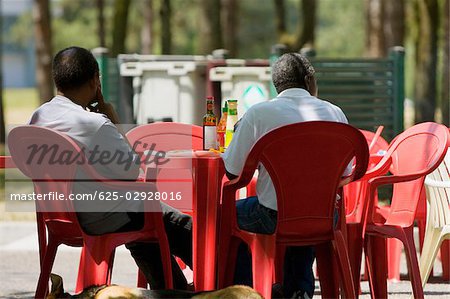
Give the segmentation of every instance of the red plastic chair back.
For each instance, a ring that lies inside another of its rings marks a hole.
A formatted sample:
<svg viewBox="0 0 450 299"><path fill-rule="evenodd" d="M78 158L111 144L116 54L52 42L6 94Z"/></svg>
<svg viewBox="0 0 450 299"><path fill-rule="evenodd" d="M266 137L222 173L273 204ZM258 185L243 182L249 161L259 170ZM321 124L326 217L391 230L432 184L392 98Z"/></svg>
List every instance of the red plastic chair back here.
<svg viewBox="0 0 450 299"><path fill-rule="evenodd" d="M80 152L78 145L73 141L65 137L58 138L58 133L50 130L38 127L29 126L15 128L10 133L8 139L8 144L13 160L17 166L26 176L30 177L33 181L36 194L52 194L49 192L55 192L67 196L71 193L73 180L76 172L77 163L59 163L57 160L65 157L60 156L61 153L76 153ZM35 200L36 210L44 220L52 234L60 236L66 242L79 244L82 238L81 231L71 200L46 201ZM47 149L49 154L43 154ZM37 153L33 156L33 151Z"/></svg>
<svg viewBox="0 0 450 299"><path fill-rule="evenodd" d="M154 145L154 150L167 152L174 150L203 150L203 132L201 127L189 124L166 122L161 122L138 126L127 132L126 136L130 143L139 153L143 153L142 157L144 158L149 145ZM158 179L156 183L160 192L166 192L169 194L175 190L181 194L193 194L192 185L185 183L163 181L165 179L172 180L176 179L182 181L188 182L193 179L191 169L179 169L175 170L167 169L159 170ZM168 201L167 203L183 212L192 213L192 202L187 200L180 201ZM142 166L145 167L145 161Z"/></svg>
<svg viewBox="0 0 450 299"><path fill-rule="evenodd" d="M271 297L272 278L276 246L291 246L316 245L318 252L318 268L322 271L321 284L324 296L332 297L337 295L333 278L336 268L327 273L333 266L333 256L336 254L345 294L352 298L353 288L346 246L341 231L334 226L334 214L336 207L336 196L343 181L341 177L348 164L355 158L355 166L351 176L346 178L346 182L362 177L365 173L368 161L368 147L364 136L355 128L349 125L335 122L315 121L288 125L272 130L260 138L249 153L243 171L239 177L225 184L223 192L220 241L218 262L219 266L219 287L229 283L231 270L227 270L237 248L234 238L244 240L252 251L253 287L267 298ZM278 215L276 232L272 235L254 234L239 229L236 221L234 195L236 190L249 184L253 178L253 174L259 163L263 164L272 179L277 194ZM276 274L281 271L275 269Z"/></svg>
<svg viewBox="0 0 450 299"><path fill-rule="evenodd" d="M354 173L354 180L364 176L368 161L368 151L367 144L363 136L357 129L345 124L330 122L316 121L289 125L274 130L261 137L249 153L242 176L248 176L256 169L258 162L262 163L270 175L277 194L278 215L277 238L297 236L316 238L329 238L333 230L333 222L336 196L341 176L352 158L356 156L357 166Z"/></svg>
<svg viewBox="0 0 450 299"><path fill-rule="evenodd" d="M166 151L188 149L200 150L203 149L203 132L201 127L189 124L166 122L159 123L155 123L137 126L129 131L126 136L132 146L136 144L135 148L137 152L144 152L148 147L144 148L144 144L150 145L155 143L155 149L161 151ZM138 141L141 143L136 143Z"/></svg>
<svg viewBox="0 0 450 299"><path fill-rule="evenodd" d="M159 242L163 261L165 278L168 286L172 286L170 263L170 253L162 219L161 213L156 213L160 208L159 203L155 202L146 203L147 210L151 204L153 213L146 213L144 229L138 231L106 234L99 236L91 236L84 233L80 226L71 200L61 200L45 201L36 200L37 219L41 260L41 272L35 297L44 297L48 286L48 279L53 263L57 248L61 244L72 246L83 246L80 268L77 285L77 291L81 291L85 287L95 284L105 284L110 283L114 253L115 248L120 245L131 242L140 241ZM113 181L102 177L89 165L83 151L72 139L56 131L47 128L35 126L23 126L12 129L9 135L8 143L12 158L19 169L33 181L36 194L60 193L69 198L75 178L77 167L81 167L89 179L118 190L148 191L150 187L146 184L140 184L122 181ZM47 228L48 236L48 244L46 240L46 234L44 223Z"/></svg>
<svg viewBox="0 0 450 299"><path fill-rule="evenodd" d="M390 170L392 174L406 176L417 173L429 173L435 169L443 159L448 145L448 129L444 126L433 123L423 123L415 126L409 129L396 138L393 145L389 149L387 155L391 154L392 158L392 164ZM399 184L394 184L393 194L390 212L385 224L398 223L405 225L411 225L413 224L420 195L424 188L423 184L425 177L416 180Z"/></svg>
<svg viewBox="0 0 450 299"><path fill-rule="evenodd" d="M344 186L345 209L347 217L347 221L354 222L360 222L362 218L363 208L363 203L366 187L366 182L362 181L356 181ZM375 133L370 131L360 130L360 131L364 136L366 140L369 147L369 152L370 156L379 154L380 151L385 151L389 148L389 144L381 135L384 126L380 126ZM368 170L374 167L378 163L372 163L372 156L368 165Z"/></svg>
<svg viewBox="0 0 450 299"><path fill-rule="evenodd" d="M369 146L369 154L377 154L381 149L381 151L385 151L389 147L389 143L381 136L381 131L382 131L384 127L380 126L375 133L370 131L364 130L360 130L366 139L367 142Z"/></svg>

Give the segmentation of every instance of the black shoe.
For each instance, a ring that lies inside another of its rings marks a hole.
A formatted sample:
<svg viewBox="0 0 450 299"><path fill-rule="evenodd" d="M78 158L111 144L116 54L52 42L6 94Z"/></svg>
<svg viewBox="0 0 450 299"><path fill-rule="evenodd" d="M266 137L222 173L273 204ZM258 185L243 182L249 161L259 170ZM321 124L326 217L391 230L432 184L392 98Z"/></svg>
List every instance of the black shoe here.
<svg viewBox="0 0 450 299"><path fill-rule="evenodd" d="M280 283L276 283L272 285L272 299L280 299L285 298L284 294L283 287Z"/></svg>
<svg viewBox="0 0 450 299"><path fill-rule="evenodd" d="M292 299L310 299L313 297L310 297L307 293L307 292L300 291L296 291L291 298Z"/></svg>

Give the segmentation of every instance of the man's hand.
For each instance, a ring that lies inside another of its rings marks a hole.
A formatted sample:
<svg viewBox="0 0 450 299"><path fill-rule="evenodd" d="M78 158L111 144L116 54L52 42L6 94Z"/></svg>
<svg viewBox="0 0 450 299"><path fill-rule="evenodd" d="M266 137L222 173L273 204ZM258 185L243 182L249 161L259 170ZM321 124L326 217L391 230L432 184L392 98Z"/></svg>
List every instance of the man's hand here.
<svg viewBox="0 0 450 299"><path fill-rule="evenodd" d="M104 114L110 119L112 123L117 124L119 123L119 118L111 103L106 103L105 101L101 90L101 86L98 86L96 93L96 100L93 102L97 102L97 104L92 112L95 112Z"/></svg>

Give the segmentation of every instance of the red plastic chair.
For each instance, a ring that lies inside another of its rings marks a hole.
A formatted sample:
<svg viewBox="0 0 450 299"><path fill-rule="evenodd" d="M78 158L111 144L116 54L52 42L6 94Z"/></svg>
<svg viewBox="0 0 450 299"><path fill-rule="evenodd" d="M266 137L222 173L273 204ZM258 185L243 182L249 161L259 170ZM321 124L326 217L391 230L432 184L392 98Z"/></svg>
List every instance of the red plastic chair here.
<svg viewBox="0 0 450 299"><path fill-rule="evenodd" d="M198 150L203 149L203 132L202 127L194 125L180 123L166 122L162 122L160 123L155 123L137 126L126 133L126 136L129 141L134 147L137 152L145 156L145 151L148 150L150 145L155 144L155 150L165 151L189 149Z"/></svg>
<svg viewBox="0 0 450 299"><path fill-rule="evenodd" d="M368 197L365 202L364 225L363 232L365 240L364 248L366 253L366 268L368 272L372 298L387 298L387 286L386 281L387 277L386 244L385 238L397 238L404 244L413 291L415 298L423 298L423 293L413 237L414 220L419 198L423 188L424 177L435 169L443 159L449 145L449 133L447 127L434 123L422 123L412 127L396 137L389 147L388 151L378 165L366 175L366 179L370 179L368 183ZM394 184L391 208L384 222L379 219L376 210L375 196L378 187L387 184ZM379 174L386 172L389 168L393 175L389 176L379 176Z"/></svg>
<svg viewBox="0 0 450 299"><path fill-rule="evenodd" d="M180 123L166 122L155 123L137 126L126 133L126 137L130 143L141 156L142 164L142 168L146 171L145 159L148 153L149 147L154 144L154 151L162 151L166 152L174 150L203 150L203 132L202 127L194 125ZM177 171L175 178L193 178L189 169L184 170L168 170L166 169L159 172L158 177L173 177L172 171ZM159 191L166 190L170 191L175 190L182 193L189 192L193 190L186 190L186 186L165 182L157 187ZM192 204L184 201L167 202L167 203L185 213L189 214L193 214ZM146 281L143 273L139 271L138 282L139 287L146 287ZM187 267L182 260L177 258L178 265L183 269Z"/></svg>
<svg viewBox="0 0 450 299"><path fill-rule="evenodd" d="M346 211L346 220L347 238L350 263L351 264L356 294L359 294L360 290L360 282L361 262L363 245L362 232L362 219L365 194L367 190L367 180L362 179L348 184L343 187L344 199ZM376 166L381 159L380 151L386 151L389 146L388 142L380 135L384 127L380 125L375 133L364 130L360 130L364 136L368 144L370 157L368 167L368 171Z"/></svg>
<svg viewBox="0 0 450 299"><path fill-rule="evenodd" d="M37 298L44 298L48 290L48 281L58 246L64 244L71 246L83 246L77 283L77 291L81 291L85 286L110 284L112 271L115 248L123 244L137 241L142 242L155 242L159 243L164 270L164 275L167 289L173 287L172 279L170 253L161 214L158 203L147 202L151 207L146 206L146 211L156 211L145 214L145 223L142 230L130 232L105 234L100 236L87 235L82 231L70 200L54 201L50 203L43 201L36 201L38 231L41 259L41 270L35 296ZM117 181L100 177L86 161L84 154L74 141L62 134L47 128L32 126L21 126L13 129L9 135L8 144L13 159L17 166L22 172L33 180L36 194L47 194L51 192L57 192L67 197L71 194L78 162L87 175L100 186L107 186L108 189L117 190L149 191L149 184L133 182ZM43 156L43 160L31 159L31 144L40 147L56 148L56 156L69 153L79 157L72 163L54 163L51 153Z"/></svg>
<svg viewBox="0 0 450 299"><path fill-rule="evenodd" d="M243 171L239 177L225 184L223 191L221 223L219 239L218 274L219 287L225 287L231 283L234 270L234 263L239 240L246 242L252 252L253 278L253 287L266 298L271 298L271 291L276 247L281 245L292 246L315 245L316 250L323 297L337 297L335 281L333 266L338 265L344 293L346 298L355 298L353 283L347 252L346 242L340 229L333 226L333 216L336 204L336 195L343 182L341 176L352 157L356 157L356 166L352 177L347 178L346 183L365 175L368 159L368 146L363 136L357 129L345 124L330 122L316 121L288 125L274 130L261 137L253 147L247 158ZM272 235L254 234L239 229L236 222L235 203L235 191L251 183L255 169L261 161L271 176L277 193L278 213L277 231ZM333 254L337 259L337 264L333 263Z"/></svg>
<svg viewBox="0 0 450 299"><path fill-rule="evenodd" d="M203 150L203 129L199 126L187 124L170 122L158 122L135 127L125 134L129 142L141 156L143 170L147 171L147 166L145 160L148 154L149 147L153 147L153 151L161 151L166 152L176 150ZM158 172L158 178L162 178L166 177L170 178L174 178L174 172L176 172L175 177L188 180L193 178L190 169L182 170L171 170L165 169ZM163 184L156 183L160 192L166 190L171 191L176 190L182 193L192 192L192 187L175 183L164 182ZM185 201L172 201L167 203L185 213L192 214L192 204Z"/></svg>
<svg viewBox="0 0 450 299"><path fill-rule="evenodd" d="M344 186L344 195L346 212L346 216L347 222L360 222L362 217L362 201L364 197L364 181L359 180ZM369 154L371 155L371 159L369 161L368 170L376 166L376 164L380 161L382 156L378 154L381 151L386 151L389 146L388 142L382 137L380 135L383 129L383 126L380 126L375 133L368 131L364 130L360 130L366 139L367 143L369 147Z"/></svg>

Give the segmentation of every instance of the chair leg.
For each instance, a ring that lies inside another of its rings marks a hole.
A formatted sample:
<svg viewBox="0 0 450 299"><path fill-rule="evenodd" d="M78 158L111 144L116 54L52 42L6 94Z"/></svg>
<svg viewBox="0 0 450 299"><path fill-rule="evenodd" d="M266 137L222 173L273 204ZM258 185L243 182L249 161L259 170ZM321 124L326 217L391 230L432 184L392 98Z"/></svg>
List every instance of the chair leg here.
<svg viewBox="0 0 450 299"><path fill-rule="evenodd" d="M352 272L353 282L355 288L355 292L357 296L359 295L361 290L360 285L361 268L362 254L363 245L362 232L362 226L358 223L348 223L347 226L347 233L348 253Z"/></svg>
<svg viewBox="0 0 450 299"><path fill-rule="evenodd" d="M411 230L406 232L407 241L405 245L404 243L405 248L405 252L407 256L408 265L408 269L411 282L414 296L415 299L420 299L424 298L423 289L421 281L420 274L415 246L413 236L413 228L409 228Z"/></svg>
<svg viewBox="0 0 450 299"><path fill-rule="evenodd" d="M335 272L335 261L333 255L332 243L328 242L315 246L317 266L321 291L322 298L339 298L339 286L334 276Z"/></svg>
<svg viewBox="0 0 450 299"><path fill-rule="evenodd" d="M424 246L424 243L426 231L426 220L425 218L421 219L416 219L417 223L418 230L419 234L419 245L420 251L419 251L421 254ZM433 276L433 268L431 268L430 276Z"/></svg>
<svg viewBox="0 0 450 299"><path fill-rule="evenodd" d="M168 243L168 242L159 242L161 259L163 266L164 275L165 287L167 289L173 289L173 284L172 263L172 259Z"/></svg>
<svg viewBox="0 0 450 299"><path fill-rule="evenodd" d="M272 284L273 278L272 276L274 268L275 251L276 251L275 241L274 237L270 236L265 237L261 238L255 238L253 244L251 245L252 249L252 262L253 288L261 294L265 298L271 298L272 292Z"/></svg>
<svg viewBox="0 0 450 299"><path fill-rule="evenodd" d="M139 269L138 268L138 273L137 286L138 288L142 288L147 289L147 287L148 283L146 278L142 271Z"/></svg>
<svg viewBox="0 0 450 299"><path fill-rule="evenodd" d="M218 271L217 274L218 288L223 288L232 285L235 268L235 263L237 255L238 248L241 241L233 237L223 238L220 241L220 245L218 249L219 250L217 262L217 267Z"/></svg>
<svg viewBox="0 0 450 299"><path fill-rule="evenodd" d="M333 241L333 245L337 258L338 266L341 278L342 287L344 295L344 298L356 298L354 283L350 264L348 254L346 248L346 243L341 232L337 231L335 234L335 240Z"/></svg>
<svg viewBox="0 0 450 299"><path fill-rule="evenodd" d="M42 262L41 267L41 271L39 277L37 286L35 294L35 298L46 298L48 291L48 284L50 275L54 262L56 254L57 248L59 244L54 243L50 239L46 248L44 256Z"/></svg>
<svg viewBox="0 0 450 299"><path fill-rule="evenodd" d="M370 235L366 235L365 240L366 266L366 270L368 274L369 278L369 284L372 298L387 298L387 268L386 245L386 239L376 236Z"/></svg>
<svg viewBox="0 0 450 299"><path fill-rule="evenodd" d="M85 266L86 252L86 247L84 246L83 245L80 256L80 260L78 269L78 273L75 291L77 294L82 292L84 288L85 273L84 264Z"/></svg>
<svg viewBox="0 0 450 299"><path fill-rule="evenodd" d="M97 264L96 260L100 261L100 259L89 257L90 254L86 248L87 247L83 247L81 252L79 268L76 287L75 291L78 293L82 292L84 288L89 286L93 283L100 284L98 283L109 285L111 284L112 273L115 253L115 249L112 249L109 259L108 263Z"/></svg>
<svg viewBox="0 0 450 299"><path fill-rule="evenodd" d="M284 270L283 270L285 255L286 250L286 246L282 245L277 245L276 249L275 264L275 269L274 274L275 272L274 282L279 282L280 284L283 280L283 275Z"/></svg>
<svg viewBox="0 0 450 299"><path fill-rule="evenodd" d="M397 239L393 238L389 238L388 240L387 238L387 249L388 253L387 257L388 265L388 279L392 282L399 282L400 280L400 264L402 248L403 247L401 242Z"/></svg>
<svg viewBox="0 0 450 299"><path fill-rule="evenodd" d="M440 231L435 229L430 229L426 232L428 233L426 237L420 258L420 270L422 286L426 284L430 275L437 253L439 249L439 241Z"/></svg>
<svg viewBox="0 0 450 299"><path fill-rule="evenodd" d="M94 240L89 247L84 250L83 263L84 274L82 288L93 285L98 285L107 284L110 279L109 274L112 269L112 265L110 263L113 259L112 255L114 255L115 249L111 248L106 244L101 243L96 240Z"/></svg>
<svg viewBox="0 0 450 299"><path fill-rule="evenodd" d="M107 280L106 284L108 285L111 285L112 273L114 264L115 252L115 248L111 250L110 259L108 265Z"/></svg>
<svg viewBox="0 0 450 299"><path fill-rule="evenodd" d="M442 266L443 276L443 280L446 281L450 281L450 240L445 240L442 244L440 249Z"/></svg>

